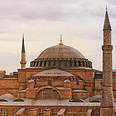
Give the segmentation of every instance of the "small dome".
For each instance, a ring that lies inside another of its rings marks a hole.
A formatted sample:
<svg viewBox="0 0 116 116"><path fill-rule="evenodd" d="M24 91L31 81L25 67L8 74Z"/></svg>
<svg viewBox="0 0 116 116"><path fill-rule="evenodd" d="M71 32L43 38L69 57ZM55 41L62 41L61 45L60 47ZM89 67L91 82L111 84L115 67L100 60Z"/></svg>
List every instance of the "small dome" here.
<svg viewBox="0 0 116 116"><path fill-rule="evenodd" d="M34 80L29 80L28 83L34 83Z"/></svg>
<svg viewBox="0 0 116 116"><path fill-rule="evenodd" d="M70 83L70 80L65 80L64 83Z"/></svg>

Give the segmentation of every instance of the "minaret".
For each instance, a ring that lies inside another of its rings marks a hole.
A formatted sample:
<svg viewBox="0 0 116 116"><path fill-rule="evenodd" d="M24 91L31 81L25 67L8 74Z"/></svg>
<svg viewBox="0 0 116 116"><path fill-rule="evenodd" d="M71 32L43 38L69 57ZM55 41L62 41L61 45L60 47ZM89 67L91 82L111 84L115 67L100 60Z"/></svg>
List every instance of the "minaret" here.
<svg viewBox="0 0 116 116"><path fill-rule="evenodd" d="M102 48L103 52L103 75L102 90L102 96L101 105L100 112L100 116L114 116L114 103L113 94L112 79L112 54L113 46L111 44L111 29L112 31L110 24L109 18L108 15L107 9L106 7L106 12L104 24L103 33L103 44Z"/></svg>
<svg viewBox="0 0 116 116"><path fill-rule="evenodd" d="M22 49L21 54L21 58L20 65L21 63L21 68L25 68L26 63L27 63L25 59L25 50L24 39L24 35L23 33L22 44Z"/></svg>

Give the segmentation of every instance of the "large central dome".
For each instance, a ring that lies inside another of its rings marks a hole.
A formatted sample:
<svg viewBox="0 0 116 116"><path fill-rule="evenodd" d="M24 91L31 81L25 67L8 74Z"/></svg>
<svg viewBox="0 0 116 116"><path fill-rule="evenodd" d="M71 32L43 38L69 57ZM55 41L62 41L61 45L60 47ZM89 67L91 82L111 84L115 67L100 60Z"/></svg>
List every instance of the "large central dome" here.
<svg viewBox="0 0 116 116"><path fill-rule="evenodd" d="M85 58L84 55L77 50L69 46L65 45L64 46L62 42L60 42L59 45L57 45L50 47L46 49L42 52L40 54L35 60L30 62L30 66L32 67L47 68L65 68L69 67L67 68L72 67L87 67L92 68L92 62Z"/></svg>
<svg viewBox="0 0 116 116"><path fill-rule="evenodd" d="M82 53L81 53L77 50L69 46L63 45L57 45L50 47L44 50L37 58L37 59L40 58L85 58Z"/></svg>

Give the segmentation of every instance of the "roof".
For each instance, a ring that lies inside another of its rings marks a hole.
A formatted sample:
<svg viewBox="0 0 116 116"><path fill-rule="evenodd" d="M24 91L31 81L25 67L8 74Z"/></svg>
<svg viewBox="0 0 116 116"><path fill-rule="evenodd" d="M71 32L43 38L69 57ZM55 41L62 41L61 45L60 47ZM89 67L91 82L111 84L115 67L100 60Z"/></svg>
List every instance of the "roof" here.
<svg viewBox="0 0 116 116"><path fill-rule="evenodd" d="M42 71L32 76L74 76L74 75L68 72L62 70L56 69L52 69L48 70Z"/></svg>
<svg viewBox="0 0 116 116"><path fill-rule="evenodd" d="M106 12L105 17L103 30L111 30L111 27L109 19L107 9Z"/></svg>
<svg viewBox="0 0 116 116"><path fill-rule="evenodd" d="M24 38L23 36L22 43L22 53L25 53L25 49L24 42Z"/></svg>
<svg viewBox="0 0 116 116"><path fill-rule="evenodd" d="M102 97L102 95L96 95L94 96L89 98L89 101L101 101Z"/></svg>
<svg viewBox="0 0 116 116"><path fill-rule="evenodd" d="M27 99L25 98L24 102L12 102L14 101L10 102L12 101L8 102L0 102L0 106L4 106L2 105L7 106L39 106L43 107L48 106L46 107L53 106L62 106L66 107L67 105L67 107L74 106L83 106L81 107L86 106L90 107L93 106L93 107L96 106L94 107L99 106L100 108L100 103L96 102L98 103L86 102L69 102L69 99L59 99L61 100L55 99L41 99L37 100L33 99Z"/></svg>
<svg viewBox="0 0 116 116"><path fill-rule="evenodd" d="M90 91L84 90L74 90L71 92L78 93L88 93Z"/></svg>
<svg viewBox="0 0 116 116"><path fill-rule="evenodd" d="M40 58L85 58L84 55L77 50L72 47L65 45L56 45L51 47L50 47L44 50L37 58L37 59Z"/></svg>

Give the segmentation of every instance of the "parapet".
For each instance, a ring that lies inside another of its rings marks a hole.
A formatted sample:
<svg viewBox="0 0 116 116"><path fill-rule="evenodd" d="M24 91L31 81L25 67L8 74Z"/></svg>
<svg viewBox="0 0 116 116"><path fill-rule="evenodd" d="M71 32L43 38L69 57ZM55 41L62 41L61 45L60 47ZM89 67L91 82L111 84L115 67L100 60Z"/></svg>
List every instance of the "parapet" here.
<svg viewBox="0 0 116 116"><path fill-rule="evenodd" d="M3 78L5 76L6 72L7 71L0 71L0 78Z"/></svg>

